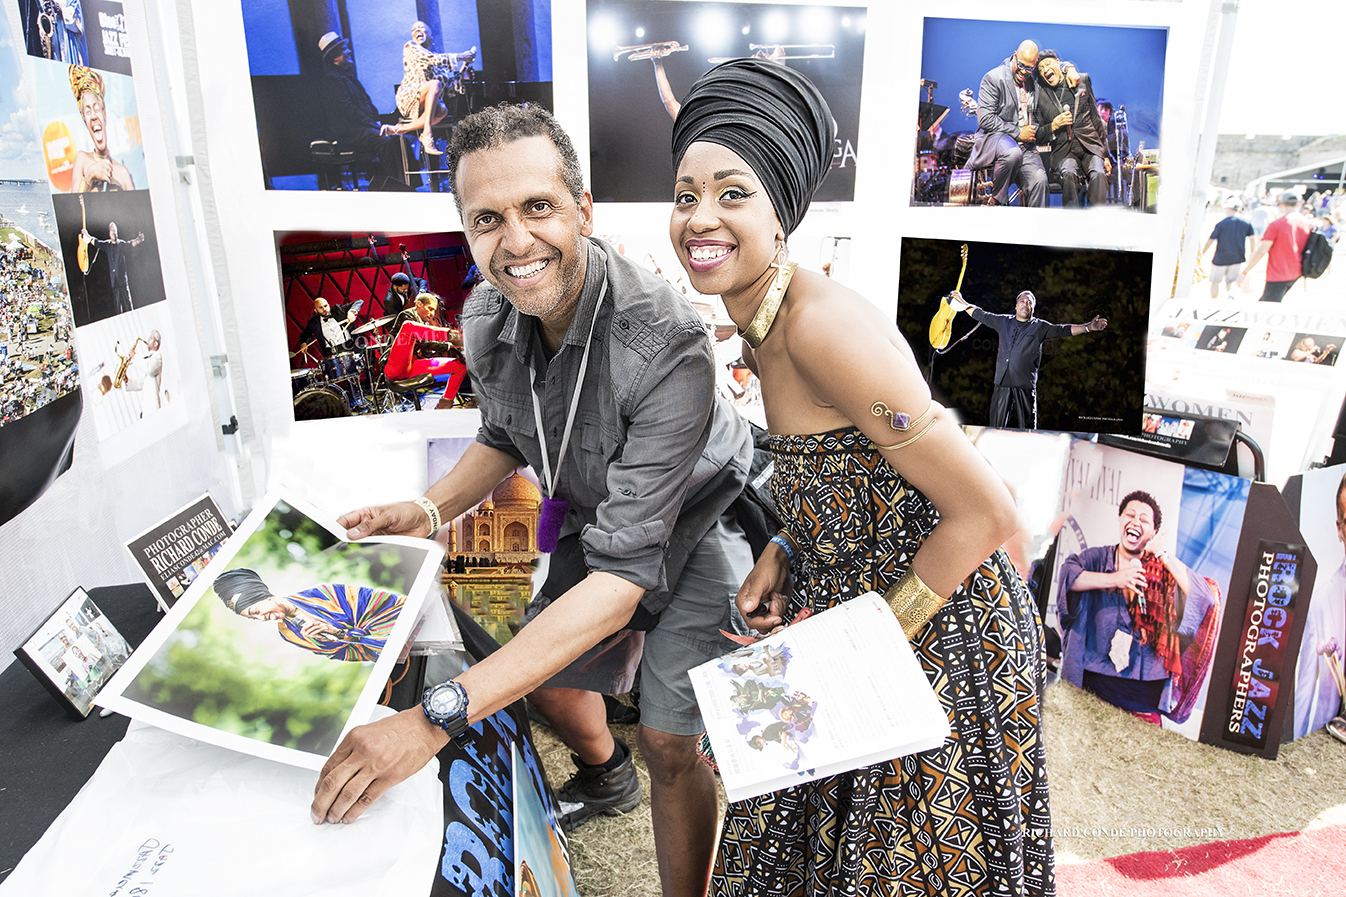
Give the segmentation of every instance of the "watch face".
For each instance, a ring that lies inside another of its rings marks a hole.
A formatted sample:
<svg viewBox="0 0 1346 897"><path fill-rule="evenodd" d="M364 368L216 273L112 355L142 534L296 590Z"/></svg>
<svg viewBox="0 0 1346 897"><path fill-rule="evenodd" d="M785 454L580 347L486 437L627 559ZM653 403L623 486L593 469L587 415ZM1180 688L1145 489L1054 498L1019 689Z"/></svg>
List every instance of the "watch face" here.
<svg viewBox="0 0 1346 897"><path fill-rule="evenodd" d="M445 717L459 714L461 707L458 691L447 684L443 684L437 687L431 694L429 700L430 709L436 716Z"/></svg>

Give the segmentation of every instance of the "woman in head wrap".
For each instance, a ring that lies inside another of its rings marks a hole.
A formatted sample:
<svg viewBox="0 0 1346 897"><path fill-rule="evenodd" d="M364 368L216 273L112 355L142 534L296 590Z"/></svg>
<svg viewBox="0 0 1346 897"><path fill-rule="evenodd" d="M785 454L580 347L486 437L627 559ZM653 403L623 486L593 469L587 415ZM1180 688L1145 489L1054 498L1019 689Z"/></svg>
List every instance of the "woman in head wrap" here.
<svg viewBox="0 0 1346 897"><path fill-rule="evenodd" d="M373 662L377 660L396 621L404 600L403 596L383 590L334 584L323 584L283 598L275 596L254 570L236 567L223 573L214 581L213 588L227 608L246 618L276 622L279 633L285 641L332 660Z"/></svg>
<svg viewBox="0 0 1346 897"><path fill-rule="evenodd" d="M872 589L887 596L950 719L953 735L936 749L729 805L712 876L711 894L917 893L961 895L1054 893L1048 793L1038 700L1043 678L1040 622L1026 589L999 546L1017 527L1008 490L965 436L952 413L933 401L912 352L889 316L844 286L789 262L786 239L801 220L833 154L834 124L823 97L807 79L778 62L738 59L714 68L690 89L674 125L675 202L669 234L696 290L720 295L745 340L745 360L759 375L775 460L774 495L786 527L764 552L735 599L752 624L765 629Z"/></svg>
<svg viewBox="0 0 1346 897"><path fill-rule="evenodd" d="M128 167L110 157L108 141L104 83L101 75L93 69L79 65L70 65L69 70L69 83L94 149L93 153L83 150L77 150L72 171L71 192L83 192L136 189Z"/></svg>

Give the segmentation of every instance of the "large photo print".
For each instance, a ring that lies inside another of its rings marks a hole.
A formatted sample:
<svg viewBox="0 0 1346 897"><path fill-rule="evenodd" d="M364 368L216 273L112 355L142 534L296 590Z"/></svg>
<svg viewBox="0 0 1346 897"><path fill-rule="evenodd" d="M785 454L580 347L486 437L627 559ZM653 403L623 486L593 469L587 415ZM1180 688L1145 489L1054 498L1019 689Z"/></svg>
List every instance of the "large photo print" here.
<svg viewBox="0 0 1346 897"><path fill-rule="evenodd" d="M589 100L592 189L595 202L669 202L675 175L670 159L671 129L682 99L698 77L727 59L756 57L775 60L806 75L825 96L838 129L831 171L813 198L820 201L851 201L854 197L866 15L864 7L814 6L710 2L652 2L648 0L589 0L587 7Z"/></svg>
<svg viewBox="0 0 1346 897"><path fill-rule="evenodd" d="M1032 207L1121 207L1154 212L1159 179L1159 144L1168 30L1161 27L1125 27L931 18L924 19L921 61L921 86L912 205L1014 205Z"/></svg>
<svg viewBox="0 0 1346 897"><path fill-rule="evenodd" d="M443 554L432 543L401 539L351 544L297 502L272 495L249 517L112 682L99 704L189 737L285 763L318 769L348 729L366 721L400 650L408 638Z"/></svg>
<svg viewBox="0 0 1346 897"><path fill-rule="evenodd" d="M937 400L959 412L967 424L1019 429L1106 433L1139 433L1141 425L1152 255L1138 252L903 238L896 323L909 342Z"/></svg>
<svg viewBox="0 0 1346 897"><path fill-rule="evenodd" d="M1047 625L1058 627L1062 640L1061 679L1145 720L1197 740L1200 733L1223 615L1226 607L1249 491L1247 480L1080 441L1073 444L1067 472Z"/></svg>
<svg viewBox="0 0 1346 897"><path fill-rule="evenodd" d="M551 17L549 0L243 0L243 16L264 180L266 189L323 190L399 190L448 191L442 144L455 123L472 111L501 102L552 104Z"/></svg>

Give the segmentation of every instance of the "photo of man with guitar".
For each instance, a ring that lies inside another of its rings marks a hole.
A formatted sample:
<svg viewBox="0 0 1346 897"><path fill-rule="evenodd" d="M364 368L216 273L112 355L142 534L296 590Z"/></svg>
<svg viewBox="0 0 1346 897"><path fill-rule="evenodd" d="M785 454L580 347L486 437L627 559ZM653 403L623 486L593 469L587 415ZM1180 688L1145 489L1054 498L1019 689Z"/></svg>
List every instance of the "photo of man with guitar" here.
<svg viewBox="0 0 1346 897"><path fill-rule="evenodd" d="M75 325L81 327L162 301L165 297L148 190L52 194L52 200Z"/></svg>
<svg viewBox="0 0 1346 897"><path fill-rule="evenodd" d="M1145 323L1148 317L1151 256L1145 253L919 239L903 239L896 323L914 347L929 343L926 377L937 400L960 411L966 424L1007 428L1094 432L1134 432L1139 426L1143 396ZM1052 304L1051 318L1072 323L1057 323L1038 317L1040 296ZM964 311L974 323L969 327L959 313ZM1067 339L1092 334L1088 340Z"/></svg>

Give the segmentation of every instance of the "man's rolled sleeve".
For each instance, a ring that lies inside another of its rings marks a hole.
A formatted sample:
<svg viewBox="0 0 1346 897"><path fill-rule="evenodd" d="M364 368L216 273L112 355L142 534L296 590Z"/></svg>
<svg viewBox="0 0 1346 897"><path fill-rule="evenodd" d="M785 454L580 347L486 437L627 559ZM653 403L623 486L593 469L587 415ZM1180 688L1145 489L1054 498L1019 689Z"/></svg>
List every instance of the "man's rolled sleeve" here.
<svg viewBox="0 0 1346 897"><path fill-rule="evenodd" d="M650 591L665 588L664 552L686 498L693 475L708 440L715 393L714 361L708 340L700 329L689 327L669 340L666 347L647 361L632 382L636 392L622 450L607 470L608 496L597 506L596 523L584 527L581 536L590 569L616 575Z"/></svg>

